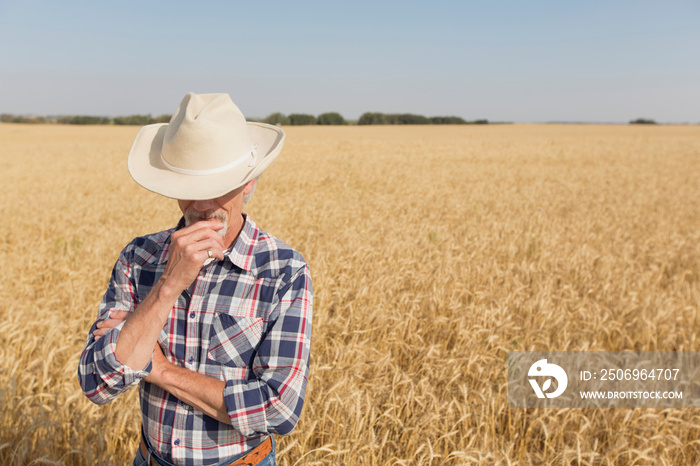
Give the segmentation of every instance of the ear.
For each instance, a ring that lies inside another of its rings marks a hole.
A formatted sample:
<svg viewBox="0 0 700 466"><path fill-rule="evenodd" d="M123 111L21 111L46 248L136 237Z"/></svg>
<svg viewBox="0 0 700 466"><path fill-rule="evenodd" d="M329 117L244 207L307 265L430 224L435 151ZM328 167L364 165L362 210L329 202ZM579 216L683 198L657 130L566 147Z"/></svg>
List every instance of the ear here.
<svg viewBox="0 0 700 466"><path fill-rule="evenodd" d="M250 194L253 190L257 181L257 177L246 184L243 191L244 194Z"/></svg>

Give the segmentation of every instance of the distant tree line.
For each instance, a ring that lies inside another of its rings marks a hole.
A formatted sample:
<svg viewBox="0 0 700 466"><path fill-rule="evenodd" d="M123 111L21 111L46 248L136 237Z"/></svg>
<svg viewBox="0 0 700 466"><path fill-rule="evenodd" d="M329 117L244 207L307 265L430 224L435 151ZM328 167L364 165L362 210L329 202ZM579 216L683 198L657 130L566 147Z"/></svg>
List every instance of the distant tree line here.
<svg viewBox="0 0 700 466"><path fill-rule="evenodd" d="M168 114L164 114L154 118L149 114L147 115L133 115L121 117L115 117L113 120L113 124L118 125L136 125L140 126L157 123L169 123L172 116Z"/></svg>
<svg viewBox="0 0 700 466"><path fill-rule="evenodd" d="M388 114L372 112L367 112L362 115L357 122L358 125L389 125L418 124L422 125L429 124L489 124L488 120L483 119L471 121L467 121L460 117L454 116L442 116L426 117L421 115L411 114ZM270 124L277 125L343 125L350 124L338 113L334 112L324 113L316 117L309 114L291 114L287 116L278 112L269 115L260 121Z"/></svg>
<svg viewBox="0 0 700 466"><path fill-rule="evenodd" d="M166 123L170 121L171 115L165 114L155 117L150 114L145 115L137 114L126 116L111 117L81 115L63 116L26 116L3 113L0 117L0 123L50 123L84 125L131 125L142 126L157 123ZM427 117L415 114L387 114L375 112L367 112L362 114L356 124L361 125L386 125L467 124L489 124L489 120L481 119L469 121L457 116L439 116ZM347 121L338 112L330 112L321 114L317 117L309 114L295 113L287 115L277 112L269 115L261 120L252 119L248 121L258 121L274 125L346 125L356 123ZM629 122L629 124L638 124L653 125L658 124L655 120L646 118L638 118Z"/></svg>
<svg viewBox="0 0 700 466"><path fill-rule="evenodd" d="M136 125L140 126L157 123L168 123L172 115L161 115L155 118L150 115L133 115L110 118L111 117L80 115L48 117L42 116L21 116L4 113L0 115L0 122L7 123L54 123L63 124L86 125Z"/></svg>
<svg viewBox="0 0 700 466"><path fill-rule="evenodd" d="M56 121L46 117L42 116L19 116L11 114L4 113L0 115L0 122L7 123L55 123Z"/></svg>
<svg viewBox="0 0 700 466"><path fill-rule="evenodd" d="M111 118L105 117L93 116L79 115L77 116L62 116L56 118L56 122L60 124L88 125L105 125L113 123Z"/></svg>
<svg viewBox="0 0 700 466"><path fill-rule="evenodd" d="M297 113L286 115L278 112L269 115L260 121L266 123L274 125L345 125L349 124L339 113L333 112L323 113L317 117L313 115Z"/></svg>
<svg viewBox="0 0 700 466"><path fill-rule="evenodd" d="M10 114L0 114L0 122L25 123L52 123L82 125L135 125L140 126L157 123L168 123L172 115L166 114L154 117L149 114L145 115L138 114L111 118L109 117L80 115L51 117L35 116L18 116ZM459 124L489 124L488 120L483 119L471 121L467 121L460 117L454 116L442 116L426 117L422 115L410 114L388 114L367 112L362 115L357 122L358 125L394 125ZM336 112L328 112L316 116L308 114L296 113L286 115L278 112L269 115L261 120L253 120L275 125L344 125L351 124Z"/></svg>
<svg viewBox="0 0 700 466"><path fill-rule="evenodd" d="M657 122L656 121L652 119L642 118L638 118L629 122L631 124L657 124Z"/></svg>
<svg viewBox="0 0 700 466"><path fill-rule="evenodd" d="M421 125L430 124L489 124L488 120L482 119L471 121L467 121L461 117L453 116L442 116L426 117L422 115L410 114L389 114L368 112L361 115L358 121L358 125L394 125L417 124Z"/></svg>

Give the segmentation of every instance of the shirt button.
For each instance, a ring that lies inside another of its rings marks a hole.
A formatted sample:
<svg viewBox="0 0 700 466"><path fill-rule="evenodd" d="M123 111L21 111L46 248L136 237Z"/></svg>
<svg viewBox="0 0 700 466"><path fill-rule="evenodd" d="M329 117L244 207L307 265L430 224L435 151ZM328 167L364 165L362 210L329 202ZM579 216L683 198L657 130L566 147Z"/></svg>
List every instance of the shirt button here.
<svg viewBox="0 0 700 466"><path fill-rule="evenodd" d="M194 360L193 356L192 358L191 356L188 360L188 362L190 365L193 364Z"/></svg>
<svg viewBox="0 0 700 466"><path fill-rule="evenodd" d="M189 316L190 316L190 318L194 319L195 317L195 313L193 312L191 312Z"/></svg>
<svg viewBox="0 0 700 466"><path fill-rule="evenodd" d="M175 444L173 445L179 446L180 442L179 438L178 440L177 438L173 443Z"/></svg>

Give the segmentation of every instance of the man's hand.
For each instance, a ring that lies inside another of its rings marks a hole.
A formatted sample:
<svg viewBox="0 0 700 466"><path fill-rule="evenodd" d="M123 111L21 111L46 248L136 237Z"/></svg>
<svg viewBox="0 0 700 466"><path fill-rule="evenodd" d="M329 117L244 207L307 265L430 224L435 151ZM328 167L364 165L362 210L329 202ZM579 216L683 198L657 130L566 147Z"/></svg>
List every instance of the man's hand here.
<svg viewBox="0 0 700 466"><path fill-rule="evenodd" d="M131 312L125 311L109 311L109 318L104 320L98 321L96 325L97 329L93 333L96 341L100 339L106 332L128 318Z"/></svg>
<svg viewBox="0 0 700 466"><path fill-rule="evenodd" d="M225 247L222 236L216 232L224 227L220 220L213 219L211 220L201 220L194 223L173 233L168 253L168 261L162 279L169 289L178 296L183 291L189 287L196 278L204 263L208 258L211 250L212 256L220 260L224 258L223 251Z"/></svg>

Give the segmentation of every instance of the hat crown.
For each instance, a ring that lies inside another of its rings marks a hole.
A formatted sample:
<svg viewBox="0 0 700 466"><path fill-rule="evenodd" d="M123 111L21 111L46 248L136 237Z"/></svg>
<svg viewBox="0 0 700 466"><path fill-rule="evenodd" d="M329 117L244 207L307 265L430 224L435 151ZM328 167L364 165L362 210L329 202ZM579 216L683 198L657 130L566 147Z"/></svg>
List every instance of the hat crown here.
<svg viewBox="0 0 700 466"><path fill-rule="evenodd" d="M225 167L250 154L252 149L252 143L245 118L228 94L200 94L188 93L183 99L166 129L161 154L164 161L174 168L192 172L216 170Z"/></svg>
<svg viewBox="0 0 700 466"><path fill-rule="evenodd" d="M173 199L196 200L216 199L256 178L265 171L281 152L285 138L285 132L280 127L258 122L246 122L241 112L226 94L208 94L198 95L190 93L183 100L168 124L162 123L146 125L137 134L130 150L127 163L130 174L137 183L154 192Z"/></svg>

